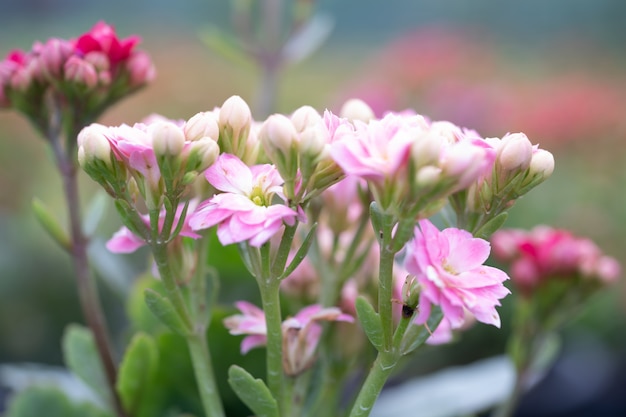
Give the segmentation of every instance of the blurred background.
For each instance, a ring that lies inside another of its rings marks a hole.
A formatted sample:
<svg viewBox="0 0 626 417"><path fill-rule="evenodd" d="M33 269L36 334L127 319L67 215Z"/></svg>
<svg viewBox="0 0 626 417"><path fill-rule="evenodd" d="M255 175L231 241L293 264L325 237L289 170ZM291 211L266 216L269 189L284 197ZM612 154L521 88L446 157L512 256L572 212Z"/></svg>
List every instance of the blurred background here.
<svg viewBox="0 0 626 417"><path fill-rule="evenodd" d="M327 40L313 55L281 72L276 111L289 112L304 104L337 111L345 98L358 97L368 102L380 116L384 111L411 108L436 120L445 119L492 137L519 131L555 154L556 169L552 178L515 204L506 226L529 228L542 223L565 228L596 241L604 251L626 264L626 84L626 2L619 0L528 0L521 2L486 0L464 1L393 0L375 2L326 0L317 2L316 8L333 27ZM155 83L111 109L100 122L107 124L133 123L153 112L185 119L200 111L210 110L235 93L253 104L261 77L254 67L232 63L207 47L201 40L210 28L231 31L230 2L221 0L147 0L98 2L85 0L0 0L0 56L15 48L29 49L34 41L53 37L75 38L101 19L115 26L120 37L139 34L143 40L141 46L153 56L158 73ZM39 227L29 208L34 195L64 214L60 182L43 142L19 115L0 110L0 364L30 362L61 365L60 337L69 322L82 322L68 258ZM622 284L597 296L563 333L564 350L547 378L524 399L519 415L624 415L626 408L621 398L626 381L626 335L625 288ZM410 374L426 373L450 364L462 364L503 352L510 307L505 299L502 331L478 325L463 335L461 342L444 348L425 349L410 367ZM146 252L124 257L121 267L112 271L110 259L100 257L103 295L108 315L122 342L126 326L125 297L135 275L146 265ZM224 302L233 300L243 273L233 252L228 250L218 266L233 280L224 288ZM119 225L112 210L97 233L104 242ZM94 184L84 178L85 207L95 190Z"/></svg>

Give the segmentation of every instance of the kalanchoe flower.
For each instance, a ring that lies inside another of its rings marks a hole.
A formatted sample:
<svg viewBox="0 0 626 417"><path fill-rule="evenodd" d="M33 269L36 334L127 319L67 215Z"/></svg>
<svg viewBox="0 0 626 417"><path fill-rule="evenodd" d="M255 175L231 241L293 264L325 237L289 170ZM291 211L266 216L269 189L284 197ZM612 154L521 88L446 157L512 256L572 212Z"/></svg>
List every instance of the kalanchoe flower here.
<svg viewBox="0 0 626 417"><path fill-rule="evenodd" d="M153 122L149 124L138 123L133 126L123 125L116 127L108 127L97 124L93 124L83 129L78 136L78 148L79 162L85 171L117 198L125 198L126 183L131 179L123 174L127 173L133 178L149 208L160 208L163 194L180 195L185 188L197 175L208 167L216 158L219 151L216 141L208 137L195 138L187 141L184 131L185 124L152 117Z"/></svg>
<svg viewBox="0 0 626 417"><path fill-rule="evenodd" d="M53 38L43 43L36 42L30 51L12 51L0 64L0 107L11 107L25 114L42 131L47 132L51 113L68 114L78 114L81 119L67 122L68 125L85 125L92 121L116 101L145 85L155 77L154 67L148 55L134 49L140 40L134 35L126 39L119 39L112 26L100 21L88 32L75 39L66 40ZM77 113L60 107L71 105L80 107L81 111ZM56 100L44 99L50 93ZM58 107L51 109L51 103Z"/></svg>
<svg viewBox="0 0 626 417"><path fill-rule="evenodd" d="M370 120L368 124L355 119L352 126L343 124L337 128L330 154L347 174L358 176L368 182L375 199L383 210L394 212L398 218L411 218L419 215L425 216L441 207L445 197L468 186L492 166L494 153L490 146L466 136L461 129L448 122L429 123L425 118L410 111L400 113L390 113L379 120Z"/></svg>
<svg viewBox="0 0 626 417"><path fill-rule="evenodd" d="M415 238L407 244L405 267L408 272L414 275L420 285L419 306L419 313L416 319L417 324L425 323L429 316L433 305L440 306L444 316L450 323L453 329L458 328L465 322L465 310L469 311L478 321L500 327L500 318L495 307L500 305L499 300L509 293L503 283L508 277L502 270L482 265L489 256L490 248L489 242L473 237L469 232L451 227L440 232L429 220L421 220L415 231Z"/></svg>
<svg viewBox="0 0 626 417"><path fill-rule="evenodd" d="M496 232L491 239L496 257L511 264L511 274L512 282L521 290L523 295L530 296L541 287L548 284L552 281L565 281L571 284L571 291L575 291L579 287L589 287L590 290L615 281L620 273L620 266L614 258L604 255L598 247L591 240L577 237L567 230L555 229L548 226L538 226L530 231L526 231L519 229L509 229Z"/></svg>
<svg viewBox="0 0 626 417"><path fill-rule="evenodd" d="M253 246L260 246L266 242L283 227L283 223L293 226L299 213L283 204L274 204L273 200L275 195L280 195L283 181L278 172L273 166L265 164L248 167L236 156L228 154L221 154L215 164L205 171L205 176L209 183L219 190L223 192L202 203L190 217L190 225L195 230L207 229L218 224L217 234L220 241L223 245L247 241Z"/></svg>
<svg viewBox="0 0 626 417"><path fill-rule="evenodd" d="M311 305L301 310L293 317L288 318L282 323L283 343L283 367L286 374L292 376L298 375L310 368L315 360L315 352L322 332L322 328L318 321L333 321L354 322L354 317L344 314L337 307L323 308L319 305ZM267 340L267 331L263 311L254 305L244 301L240 301L234 304L243 314L227 317L223 322L233 335L247 335L243 340L241 346L242 355L246 353L253 348L265 345Z"/></svg>

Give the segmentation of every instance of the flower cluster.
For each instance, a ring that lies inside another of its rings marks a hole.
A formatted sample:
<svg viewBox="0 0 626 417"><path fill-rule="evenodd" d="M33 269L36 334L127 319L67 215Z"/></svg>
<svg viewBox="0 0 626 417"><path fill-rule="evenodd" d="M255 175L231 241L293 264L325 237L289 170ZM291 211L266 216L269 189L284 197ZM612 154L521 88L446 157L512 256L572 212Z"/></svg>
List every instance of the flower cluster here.
<svg viewBox="0 0 626 417"><path fill-rule="evenodd" d="M49 39L44 43L36 42L30 51L12 50L0 64L0 107L10 107L22 112L42 130L47 120L47 96L51 91L55 101L78 103L85 120L92 120L115 101L150 82L155 76L155 69L148 55L144 52L136 50L139 39L136 35L122 40L116 34L114 28L103 22L99 22L88 32L75 39L68 40L55 38Z"/></svg>
<svg viewBox="0 0 626 417"><path fill-rule="evenodd" d="M575 236L567 230L557 229L547 226L538 226L530 231L526 231L519 229L507 229L498 231L493 235L492 240L495 255L498 259L511 264L511 273L512 281L522 294L529 296L551 281L556 280L567 280L572 288L587 283L594 287L614 282L620 274L620 266L614 258L604 255L595 243L588 239Z"/></svg>

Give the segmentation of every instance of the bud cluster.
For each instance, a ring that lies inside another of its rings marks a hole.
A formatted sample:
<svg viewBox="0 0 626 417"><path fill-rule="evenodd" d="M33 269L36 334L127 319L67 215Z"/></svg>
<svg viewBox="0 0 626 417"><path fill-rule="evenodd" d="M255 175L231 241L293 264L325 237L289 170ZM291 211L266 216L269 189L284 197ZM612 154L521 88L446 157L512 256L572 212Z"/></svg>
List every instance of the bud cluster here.
<svg viewBox="0 0 626 417"><path fill-rule="evenodd" d="M36 42L30 51L15 50L10 52L0 64L0 107L13 108L23 113L41 129L45 128L48 121L46 95L51 91L57 103L80 103L83 120L79 122L91 121L114 102L150 82L155 76L155 69L146 52L134 50L140 39L134 36L124 39L118 38L112 26L100 21L88 32L75 39L68 40L53 38L44 43Z"/></svg>

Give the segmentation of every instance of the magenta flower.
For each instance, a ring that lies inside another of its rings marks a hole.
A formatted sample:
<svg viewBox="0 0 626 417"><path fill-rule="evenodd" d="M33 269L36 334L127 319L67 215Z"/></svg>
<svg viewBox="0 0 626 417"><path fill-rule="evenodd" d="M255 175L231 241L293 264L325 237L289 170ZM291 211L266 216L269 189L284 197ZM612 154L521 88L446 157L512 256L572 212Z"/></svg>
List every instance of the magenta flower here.
<svg viewBox="0 0 626 417"><path fill-rule="evenodd" d="M246 241L256 247L261 246L282 228L283 224L293 225L297 217L302 215L283 204L272 204L273 196L281 194L283 181L278 172L272 165L257 165L250 168L234 155L222 154L214 164L206 170L205 175L209 183L219 190L223 192L202 203L190 217L189 223L194 230L199 230L218 225L217 234L220 241L223 245Z"/></svg>
<svg viewBox="0 0 626 417"><path fill-rule="evenodd" d="M323 308L317 304L303 308L293 317L289 317L282 323L283 343L283 366L286 374L293 376L297 375L308 369L313 363L315 359L315 353L322 331L322 326L317 322L322 321L333 321L354 322L354 317L344 314L336 307ZM233 335L248 335L242 340L241 349L243 355L253 348L265 345L267 341L267 332L265 318L263 311L252 304L244 301L240 301L234 304L243 314L227 317L223 322Z"/></svg>
<svg viewBox="0 0 626 417"><path fill-rule="evenodd" d="M80 36L75 42L75 50L84 56L91 52L102 52L107 56L112 66L114 66L118 63L127 59L131 56L133 49L140 41L139 36L134 36L124 39L119 39L116 34L114 28L102 21L94 25L90 31Z"/></svg>
<svg viewBox="0 0 626 417"><path fill-rule="evenodd" d="M418 324L425 323L429 316L433 305L440 306L444 315L454 329L461 327L465 321L465 309L479 321L499 327L500 318L495 307L500 305L499 300L510 292L502 283L508 279L508 275L499 269L482 265L488 258L490 251L489 242L472 236L469 232L451 227L440 232L429 220L421 220L412 241L407 244L405 267L407 271L415 276L421 287L419 299L419 313L416 320Z"/></svg>
<svg viewBox="0 0 626 417"><path fill-rule="evenodd" d="M528 295L536 288L548 280L573 278L580 276L595 279L599 282L609 283L615 281L620 273L620 266L615 259L605 255L600 250L591 240L577 237L567 230L555 229L548 226L538 226L530 231L515 229L502 230L495 233L492 238L495 255L500 259L507 262L511 262L511 275L513 282L524 294Z"/></svg>
<svg viewBox="0 0 626 417"><path fill-rule="evenodd" d="M133 233L125 226L118 230L106 244L107 249L114 253L131 253L143 246L147 244L144 238ZM201 237L191 229L188 224L188 216L184 221L183 225L180 231L179 235L196 239ZM177 227L184 205L180 204L177 209L172 226L172 231ZM162 230L165 217L165 211L163 210L159 218L159 234ZM150 229L150 221L148 215L143 215L142 219L147 228ZM193 210L196 204L194 200L190 201L188 210Z"/></svg>

